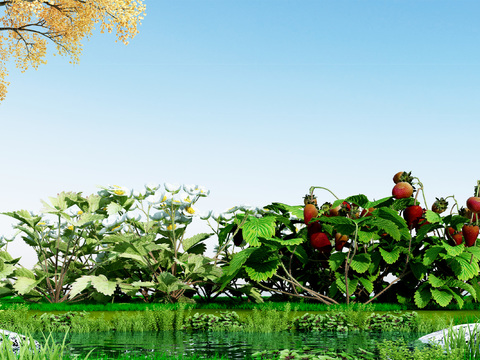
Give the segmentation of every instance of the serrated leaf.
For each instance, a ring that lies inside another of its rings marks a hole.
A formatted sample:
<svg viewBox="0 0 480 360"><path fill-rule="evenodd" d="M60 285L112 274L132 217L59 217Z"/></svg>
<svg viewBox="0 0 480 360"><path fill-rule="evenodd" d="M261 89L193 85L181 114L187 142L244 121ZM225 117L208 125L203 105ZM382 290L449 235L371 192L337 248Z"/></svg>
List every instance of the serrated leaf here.
<svg viewBox="0 0 480 360"><path fill-rule="evenodd" d="M374 232L370 232L364 231L359 230L357 234L358 236L358 241L363 244L369 243L370 241L374 240L375 234Z"/></svg>
<svg viewBox="0 0 480 360"><path fill-rule="evenodd" d="M109 281L106 276L102 275L97 275L99 276L92 276L91 281L91 283L96 290L101 293L107 296L109 296L113 295L117 285L115 281Z"/></svg>
<svg viewBox="0 0 480 360"><path fill-rule="evenodd" d="M206 244L204 243L199 243L195 245L188 249L188 253L191 254L204 254L207 248Z"/></svg>
<svg viewBox="0 0 480 360"><path fill-rule="evenodd" d="M91 280L92 276L90 275L84 275L74 281L72 285L71 290L69 294L69 298L71 299L73 298L84 290L91 285Z"/></svg>
<svg viewBox="0 0 480 360"><path fill-rule="evenodd" d="M438 289L431 289L431 293L433 298L440 306L444 307L448 305L451 301L453 297L454 296L446 291Z"/></svg>
<svg viewBox="0 0 480 360"><path fill-rule="evenodd" d="M464 252L460 255L456 257L451 260L451 267L455 274L459 280L468 280L472 278L477 275L480 271L477 260L470 263L472 255Z"/></svg>
<svg viewBox="0 0 480 360"><path fill-rule="evenodd" d="M400 232L397 226L392 221L381 218L371 218L373 219L369 219L368 223L370 226L370 224L378 228L379 229L384 231L394 239L398 241L399 239L400 241L401 236Z"/></svg>
<svg viewBox="0 0 480 360"><path fill-rule="evenodd" d="M442 219L439 214L436 213L430 210L426 210L425 216L426 216L427 221L431 223L431 224L438 223L443 223Z"/></svg>
<svg viewBox="0 0 480 360"><path fill-rule="evenodd" d="M463 290L468 292L476 301L477 297L477 292L474 286L471 285L462 281L455 279L451 278L449 279L448 279L446 284L448 287L452 287L459 288ZM475 284L475 280L471 282Z"/></svg>
<svg viewBox="0 0 480 360"><path fill-rule="evenodd" d="M111 203L107 205L107 213L110 217L110 215L115 215L119 213L120 211L124 210L122 206L116 203L112 202Z"/></svg>
<svg viewBox="0 0 480 360"><path fill-rule="evenodd" d="M266 241L262 241L262 243L266 244L264 243L274 244L275 246L280 245L281 245L281 247L285 246L298 245L306 241L302 238L284 239L274 237L270 239Z"/></svg>
<svg viewBox="0 0 480 360"><path fill-rule="evenodd" d="M45 277L42 277L38 280L33 279L25 277L18 277L13 286L13 287L20 295L24 295L28 293L34 289L44 278Z"/></svg>
<svg viewBox="0 0 480 360"><path fill-rule="evenodd" d="M363 285L368 294L370 294L372 293L374 288L373 283L373 282L367 279L363 278L359 278L360 283Z"/></svg>
<svg viewBox="0 0 480 360"><path fill-rule="evenodd" d="M302 264L304 264L308 263L308 255L305 250L302 246L287 246L287 249L294 254L299 259Z"/></svg>
<svg viewBox="0 0 480 360"><path fill-rule="evenodd" d="M361 253L362 254L357 254L352 260L350 265L352 269L359 273L363 273L367 271L371 263L371 259L369 254Z"/></svg>
<svg viewBox="0 0 480 360"><path fill-rule="evenodd" d="M304 206L299 205L297 206L291 206L286 204L280 203L275 203L277 206L277 204L284 208L284 209L288 211L294 216L299 219L303 220L304 219L303 210Z"/></svg>
<svg viewBox="0 0 480 360"><path fill-rule="evenodd" d="M394 203L394 199L391 197L387 197L371 202L365 206L365 208L369 208L371 207L375 208L384 207L389 207Z"/></svg>
<svg viewBox="0 0 480 360"><path fill-rule="evenodd" d="M381 248L379 248L382 257L387 264L392 264L396 262L400 256L401 250L399 247L395 247L391 252L389 252Z"/></svg>
<svg viewBox="0 0 480 360"><path fill-rule="evenodd" d="M360 195L349 196L349 197L344 200L346 201L357 205L360 207L365 208L369 202L368 198L364 195L362 194L358 194Z"/></svg>
<svg viewBox="0 0 480 360"><path fill-rule="evenodd" d="M250 248L245 249L233 255L232 259L229 263L228 270L226 274L227 275L231 275L237 272L243 265L248 259L252 253L256 251L258 249L254 248L250 247Z"/></svg>
<svg viewBox="0 0 480 360"><path fill-rule="evenodd" d="M334 208L342 204L345 200L346 199L338 199L334 201L332 205L332 208Z"/></svg>
<svg viewBox="0 0 480 360"><path fill-rule="evenodd" d="M336 271L345 261L347 254L346 252L336 252L332 254L331 254L328 260L329 265L332 271Z"/></svg>
<svg viewBox="0 0 480 360"><path fill-rule="evenodd" d="M264 281L271 278L276 272L279 266L280 262L278 259L274 258L269 260L253 264L245 267L245 269L250 278L255 281Z"/></svg>
<svg viewBox="0 0 480 360"><path fill-rule="evenodd" d="M428 277L428 281L432 286L436 288L441 287L445 285L446 281L437 277L433 274L429 274Z"/></svg>
<svg viewBox="0 0 480 360"><path fill-rule="evenodd" d="M205 233L200 233L188 238L183 240L182 245L184 251L188 251L190 248L198 243L207 239L211 236L211 234Z"/></svg>
<svg viewBox="0 0 480 360"><path fill-rule="evenodd" d="M357 287L358 283L358 279L348 279L348 292L350 297L355 291ZM344 277L340 277L336 279L335 283L340 291L342 291L345 295L346 293L345 279Z"/></svg>
<svg viewBox="0 0 480 360"><path fill-rule="evenodd" d="M15 276L18 277L23 277L31 279L35 279L35 274L30 270L23 267L22 267L15 269Z"/></svg>
<svg viewBox="0 0 480 360"><path fill-rule="evenodd" d="M464 252L465 246L452 246L448 245L450 244L444 243L442 245L445 249L449 257L455 257Z"/></svg>
<svg viewBox="0 0 480 360"><path fill-rule="evenodd" d="M426 251L424 256L423 263L426 266L428 266L434 262L438 255L444 248L440 246L433 246Z"/></svg>
<svg viewBox="0 0 480 360"><path fill-rule="evenodd" d="M257 218L250 215L242 228L242 232L244 240L249 244L253 246L257 247L261 245L259 238L261 237L267 239L272 238L275 234L275 217L269 216L262 218Z"/></svg>
<svg viewBox="0 0 480 360"><path fill-rule="evenodd" d="M473 254L475 259L480 260L480 248L476 246L475 246L470 247L458 246L461 247L466 250L464 251Z"/></svg>
<svg viewBox="0 0 480 360"><path fill-rule="evenodd" d="M417 307L419 308L423 308L428 304L432 297L432 293L431 293L430 289L421 286L415 293L414 297L414 301Z"/></svg>
<svg viewBox="0 0 480 360"><path fill-rule="evenodd" d="M451 289L447 288L446 290L452 294L453 296L453 297L458 304L460 309L462 309L463 305L464 305L464 301L461 296L459 296L456 292Z"/></svg>
<svg viewBox="0 0 480 360"><path fill-rule="evenodd" d="M4 279L6 278L13 273L14 273L15 269L15 266L10 264L4 264L1 271L0 272L0 279Z"/></svg>
<svg viewBox="0 0 480 360"><path fill-rule="evenodd" d="M422 280L426 274L428 270L426 266L422 263L418 262L410 262L409 266L412 271L414 275L418 280Z"/></svg>
<svg viewBox="0 0 480 360"><path fill-rule="evenodd" d="M414 204L414 199L413 197L409 197L409 198L396 199L392 205L392 209L398 211L403 209Z"/></svg>

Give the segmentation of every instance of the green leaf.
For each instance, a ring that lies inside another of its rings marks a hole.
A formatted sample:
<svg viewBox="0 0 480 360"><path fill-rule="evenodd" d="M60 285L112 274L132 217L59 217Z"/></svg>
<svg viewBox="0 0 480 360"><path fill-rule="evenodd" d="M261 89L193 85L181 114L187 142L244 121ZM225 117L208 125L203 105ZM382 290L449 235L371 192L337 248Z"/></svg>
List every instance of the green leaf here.
<svg viewBox="0 0 480 360"><path fill-rule="evenodd" d="M287 249L291 252L295 254L302 264L307 264L309 260L308 257L308 256L305 250L302 246L287 246Z"/></svg>
<svg viewBox="0 0 480 360"><path fill-rule="evenodd" d="M365 208L369 202L368 198L364 195L362 194L358 194L360 195L349 196L349 197L344 200L346 201L357 205L360 207Z"/></svg>
<svg viewBox="0 0 480 360"><path fill-rule="evenodd" d="M30 270L26 268L22 267L15 269L15 276L18 277L23 277L31 279L35 279L35 274Z"/></svg>
<svg viewBox="0 0 480 360"><path fill-rule="evenodd" d="M375 234L375 232L358 230L358 240L359 242L364 244L368 243L373 240L374 240Z"/></svg>
<svg viewBox="0 0 480 360"><path fill-rule="evenodd" d="M13 286L16 291L21 295L24 295L28 293L34 289L45 277L44 276L37 280L25 277L18 277L16 281Z"/></svg>
<svg viewBox="0 0 480 360"><path fill-rule="evenodd" d="M394 203L394 199L391 197L387 197L371 202L364 207L367 208L367 209L371 207L375 208L384 207L389 207Z"/></svg>
<svg viewBox="0 0 480 360"><path fill-rule="evenodd" d="M3 265L1 270L0 273L0 279L4 279L6 278L13 273L14 273L15 269L15 266L10 264L5 264L2 260Z"/></svg>
<svg viewBox="0 0 480 360"><path fill-rule="evenodd" d="M250 265L245 267L245 269L250 278L255 281L264 281L271 278L276 272L279 266L280 262L277 258L272 258L268 260Z"/></svg>
<svg viewBox="0 0 480 360"><path fill-rule="evenodd" d="M285 246L298 245L306 241L302 238L284 239L274 237L268 240L269 243L276 243L282 246Z"/></svg>
<svg viewBox="0 0 480 360"><path fill-rule="evenodd" d="M443 222L442 219L439 214L436 213L430 210L426 210L426 214L425 214L427 221L431 223L432 224L437 223L441 223Z"/></svg>
<svg viewBox="0 0 480 360"><path fill-rule="evenodd" d="M461 296L456 293L456 292L449 288L446 288L445 290L451 293L453 296L455 300L458 304L460 309L462 309L463 305L464 305L464 301Z"/></svg>
<svg viewBox="0 0 480 360"><path fill-rule="evenodd" d="M349 296L352 296L356 289L358 284L358 279L348 279L348 286ZM342 291L345 295L346 293L345 279L344 277L340 277L336 279L335 283L340 291Z"/></svg>
<svg viewBox="0 0 480 360"><path fill-rule="evenodd" d="M371 263L371 259L369 254L368 254L363 253L355 255L350 264L352 269L359 273L363 273L367 271Z"/></svg>
<svg viewBox="0 0 480 360"><path fill-rule="evenodd" d="M446 281L441 279L437 277L433 274L429 274L428 277L428 281L433 287L438 288L436 287L441 287L445 285Z"/></svg>
<svg viewBox="0 0 480 360"><path fill-rule="evenodd" d="M455 257L463 253L464 249L466 249L465 246L450 246L450 245L446 243L442 243L442 245L446 251L449 257Z"/></svg>
<svg viewBox="0 0 480 360"><path fill-rule="evenodd" d="M332 205L332 208L334 208L342 204L345 200L346 199L338 199L334 201Z"/></svg>
<svg viewBox="0 0 480 360"><path fill-rule="evenodd" d="M403 209L414 204L414 198L412 197L408 197L410 198L404 198L395 200L392 206L392 209L396 211L402 210Z"/></svg>
<svg viewBox="0 0 480 360"><path fill-rule="evenodd" d="M107 296L109 296L113 295L117 285L115 281L109 281L105 275L99 275L97 276L92 276L91 281L91 283L96 290L101 293Z"/></svg>
<svg viewBox="0 0 480 360"><path fill-rule="evenodd" d="M401 234L397 226L392 221L381 218L371 217L371 219L369 219L368 224L376 227L379 229L384 231L394 239L398 241L401 237Z"/></svg>
<svg viewBox="0 0 480 360"><path fill-rule="evenodd" d="M227 268L228 268L227 275L232 275L238 271L248 259L252 253L256 251L258 249L256 248L251 247L246 249L245 249L233 255L233 256Z"/></svg>
<svg viewBox="0 0 480 360"><path fill-rule="evenodd" d="M347 254L346 252L336 252L332 254L331 254L328 260L329 265L332 271L336 271L345 261Z"/></svg>
<svg viewBox="0 0 480 360"><path fill-rule="evenodd" d="M88 212L93 213L95 213L100 207L100 203L101 197L98 195L91 195L87 197L88 205Z"/></svg>
<svg viewBox="0 0 480 360"><path fill-rule="evenodd" d="M207 247L205 243L199 243L195 245L188 249L188 253L193 254L204 254L206 250Z"/></svg>
<svg viewBox="0 0 480 360"><path fill-rule="evenodd" d="M115 215L119 213L119 212L124 210L122 206L116 203L112 202L111 203L107 205L107 213L110 217L110 215Z"/></svg>
<svg viewBox="0 0 480 360"><path fill-rule="evenodd" d="M400 247L396 247L390 252L389 252L381 248L379 248L382 257L387 264L391 264L395 263L398 259L400 255L401 251Z"/></svg>
<svg viewBox="0 0 480 360"><path fill-rule="evenodd" d="M477 275L480 271L477 260L470 263L472 255L465 252L460 255L452 259L451 260L451 267L455 274L459 280L468 280L472 278Z"/></svg>
<svg viewBox="0 0 480 360"><path fill-rule="evenodd" d="M434 246L425 251L425 253L423 263L426 266L428 266L434 262L438 255L444 248L440 246Z"/></svg>
<svg viewBox="0 0 480 360"><path fill-rule="evenodd" d="M367 292L367 293L371 294L372 293L374 288L373 283L373 282L365 278L359 278L360 283L362 284Z"/></svg>
<svg viewBox="0 0 480 360"><path fill-rule="evenodd" d="M432 298L432 295L431 290L422 286L415 292L414 299L415 305L419 308L424 308Z"/></svg>
<svg viewBox="0 0 480 360"><path fill-rule="evenodd" d="M471 247L457 246L463 249L465 249L465 253L466 252L473 254L475 259L480 260L480 247L474 246L475 247Z"/></svg>
<svg viewBox="0 0 480 360"><path fill-rule="evenodd" d="M209 238L212 234L204 233L200 233L195 235L194 236L183 240L182 245L184 251L187 251L193 246L200 242L205 240Z"/></svg>
<svg viewBox="0 0 480 360"><path fill-rule="evenodd" d="M291 206L286 204L280 203L274 203L274 204L282 207L286 210L290 212L291 214L297 218L302 220L304 219L303 210L304 206L299 205L297 206Z"/></svg>
<svg viewBox="0 0 480 360"><path fill-rule="evenodd" d="M412 271L414 275L418 280L422 280L427 273L427 268L423 263L417 262L410 262L409 266Z"/></svg>
<svg viewBox="0 0 480 360"><path fill-rule="evenodd" d="M440 306L444 307L448 305L451 301L453 297L453 295L446 291L443 291L439 289L431 289L431 292L434 299Z"/></svg>
<svg viewBox="0 0 480 360"><path fill-rule="evenodd" d="M476 300L477 298L477 292L474 286L471 285L462 281L455 279L451 278L447 280L446 284L448 287L452 287L459 288L466 291ZM477 283L474 281L472 281L473 284Z"/></svg>
<svg viewBox="0 0 480 360"><path fill-rule="evenodd" d="M249 244L257 247L261 245L259 238L261 237L267 239L269 239L275 235L275 217L269 216L262 218L257 218L250 215L242 228L242 232L244 240Z"/></svg>

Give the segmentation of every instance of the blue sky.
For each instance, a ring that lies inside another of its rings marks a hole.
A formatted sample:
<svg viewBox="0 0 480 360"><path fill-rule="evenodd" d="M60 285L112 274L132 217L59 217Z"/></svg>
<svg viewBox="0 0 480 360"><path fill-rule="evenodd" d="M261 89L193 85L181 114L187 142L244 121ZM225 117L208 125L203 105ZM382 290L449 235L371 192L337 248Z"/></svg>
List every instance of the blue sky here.
<svg viewBox="0 0 480 360"><path fill-rule="evenodd" d="M403 170L411 171L424 182L429 207L435 198L454 194L463 206L480 176L478 137L480 106L480 30L478 1L376 0L363 1L283 0L146 0L147 14L136 38L127 46L116 42L113 35L95 33L85 44L79 65L72 66L66 58L48 55L48 64L22 74L10 63L9 92L0 109L2 131L0 176L1 192L0 211L41 210L41 201L62 191L83 191L86 195L98 191L97 185L117 184L141 190L146 182L197 183L211 190L210 196L196 203L199 209L220 211L243 202L260 207L275 201L299 205L311 185L326 186L341 197L362 193L373 199L391 195L393 174ZM19 239L7 249L27 267L34 266L34 253ZM0 234L12 235L10 218L0 216ZM334 200L327 192L317 192L320 202ZM207 230L202 224L194 224L191 233Z"/></svg>

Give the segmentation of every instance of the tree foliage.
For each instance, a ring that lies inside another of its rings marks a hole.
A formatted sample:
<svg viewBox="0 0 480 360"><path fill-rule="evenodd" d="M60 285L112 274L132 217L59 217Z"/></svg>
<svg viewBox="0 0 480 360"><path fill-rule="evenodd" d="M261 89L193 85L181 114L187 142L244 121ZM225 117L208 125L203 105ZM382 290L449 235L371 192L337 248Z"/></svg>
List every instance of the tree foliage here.
<svg viewBox="0 0 480 360"><path fill-rule="evenodd" d="M0 0L0 101L4 100L9 82L6 81L7 71L6 64L8 60L13 59L17 67L24 71L30 67L37 69L39 65L46 64L47 44L51 42L55 45L58 54L70 56L71 63L78 63L83 46L82 40L91 36L95 25L99 23L101 32L116 32L117 38L125 44L139 32L137 28L145 13L145 5L140 0Z"/></svg>

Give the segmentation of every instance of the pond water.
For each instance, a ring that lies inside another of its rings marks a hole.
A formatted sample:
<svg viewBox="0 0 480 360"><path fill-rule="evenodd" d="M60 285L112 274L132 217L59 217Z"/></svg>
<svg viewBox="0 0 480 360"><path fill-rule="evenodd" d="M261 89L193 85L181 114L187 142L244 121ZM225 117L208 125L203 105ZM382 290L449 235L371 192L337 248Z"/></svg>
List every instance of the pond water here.
<svg viewBox="0 0 480 360"><path fill-rule="evenodd" d="M406 343L415 346L414 341L426 333L385 332L381 333L351 332L346 334L336 333L310 333L288 332L265 333L225 332L198 332L164 331L162 332L122 332L101 332L82 334L68 334L65 343L69 353L83 358L91 350L95 348L90 357L101 356L117 357L127 352L137 355L154 354L182 355L212 356L216 353L224 355L230 359L242 359L258 351L286 349L301 349L305 346L317 349L337 349L352 353L359 348L371 351L375 349L377 343L383 339L392 340L404 339ZM53 333L52 336L57 343L61 343L66 333ZM39 333L32 333L33 337L43 344L43 336Z"/></svg>

